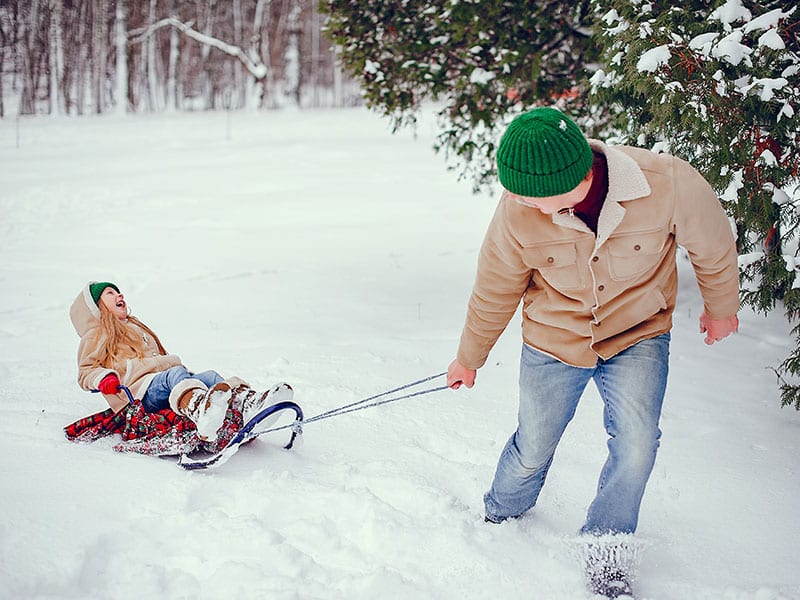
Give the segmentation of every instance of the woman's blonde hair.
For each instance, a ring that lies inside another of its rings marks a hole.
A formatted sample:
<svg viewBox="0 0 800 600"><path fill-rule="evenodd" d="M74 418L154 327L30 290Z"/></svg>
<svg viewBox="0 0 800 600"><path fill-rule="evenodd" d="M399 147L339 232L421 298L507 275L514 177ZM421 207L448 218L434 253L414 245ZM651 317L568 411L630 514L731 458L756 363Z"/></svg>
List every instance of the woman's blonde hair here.
<svg viewBox="0 0 800 600"><path fill-rule="evenodd" d="M119 320L101 301L98 305L100 312L100 327L96 329L97 340L101 345L100 353L96 361L98 366L109 367L119 358L144 358L144 346L143 341L138 334L128 323L133 323L150 335L156 343L160 354L165 355L167 353L157 335L148 327L135 317L129 315L126 321Z"/></svg>

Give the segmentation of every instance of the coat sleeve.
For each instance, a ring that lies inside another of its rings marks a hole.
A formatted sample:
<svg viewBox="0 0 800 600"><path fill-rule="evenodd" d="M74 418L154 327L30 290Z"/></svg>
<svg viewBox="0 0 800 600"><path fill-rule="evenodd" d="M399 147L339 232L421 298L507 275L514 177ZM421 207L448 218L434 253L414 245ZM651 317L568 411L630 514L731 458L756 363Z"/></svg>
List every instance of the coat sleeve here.
<svg viewBox="0 0 800 600"><path fill-rule="evenodd" d="M523 263L520 243L513 236L508 217L508 203L512 201L504 195L501 199L486 233L479 255L476 278L468 305L466 320L461 336L457 358L462 365L471 369L477 369L484 365L491 350L513 316L530 281L530 268Z"/></svg>
<svg viewBox="0 0 800 600"><path fill-rule="evenodd" d="M693 167L684 161L676 158L675 165L676 196L675 201L674 227L677 243L686 250L695 272L706 314L714 320L734 316L739 310L739 283L738 256L731 224L712 187Z"/></svg>
<svg viewBox="0 0 800 600"><path fill-rule="evenodd" d="M95 329L89 329L81 338L79 346L77 359L78 363L78 383L81 388L88 391L96 389L102 379L111 372L120 375L115 370L96 365L101 346L97 330Z"/></svg>

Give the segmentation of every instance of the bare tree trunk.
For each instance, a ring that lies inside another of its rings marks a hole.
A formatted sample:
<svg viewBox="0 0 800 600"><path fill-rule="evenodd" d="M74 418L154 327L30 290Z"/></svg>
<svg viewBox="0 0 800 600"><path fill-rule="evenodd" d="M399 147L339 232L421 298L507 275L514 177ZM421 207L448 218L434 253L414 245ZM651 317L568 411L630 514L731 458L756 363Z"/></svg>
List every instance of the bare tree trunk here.
<svg viewBox="0 0 800 600"><path fill-rule="evenodd" d="M179 108L177 88L177 67L180 54L179 35L177 29L173 28L170 31L170 45L166 89L166 109L170 112ZM170 5L169 16L175 17L175 0L171 0Z"/></svg>
<svg viewBox="0 0 800 600"><path fill-rule="evenodd" d="M301 106L301 92L303 84L302 56L301 39L302 29L301 24L302 6L300 0L295 0L292 4L288 21L288 40L284 56L285 62L284 75L284 79L287 83L287 92L292 95L297 106Z"/></svg>
<svg viewBox="0 0 800 600"><path fill-rule="evenodd" d="M181 51L178 57L179 61L177 74L176 87L177 98L180 103L181 108L185 108L187 104L187 99L192 91L190 84L193 74L191 70L193 66L193 62L192 58L193 50L192 45L188 43L181 43Z"/></svg>
<svg viewBox="0 0 800 600"><path fill-rule="evenodd" d="M147 38L146 45L147 60L146 62L149 106L150 112L159 111L163 107L161 91L158 75L158 67L156 57L156 49L157 41L155 32ZM156 20L157 0L150 0L149 7L147 25L151 26Z"/></svg>
<svg viewBox="0 0 800 600"><path fill-rule="evenodd" d="M263 77L251 79L247 93L247 107L253 105L257 108L263 108L274 90L273 81L273 71L271 67L269 36L269 16L271 8L271 0L258 0L254 16L253 31L250 41L249 53L251 61L265 65L265 73Z"/></svg>
<svg viewBox="0 0 800 600"><path fill-rule="evenodd" d="M9 37L3 25L2 19L0 19L0 118L3 118L5 113L4 98L4 90L3 83L4 77L3 77L5 65L5 49L7 42L8 44Z"/></svg>
<svg viewBox="0 0 800 600"><path fill-rule="evenodd" d="M209 65L209 58L211 47L204 44L201 49L201 61L203 76L203 88L206 99L206 108L211 109L215 109L214 85L210 66ZM214 17L216 10L216 0L209 0L207 6L202 33L211 38L213 34Z"/></svg>
<svg viewBox="0 0 800 600"><path fill-rule="evenodd" d="M21 28L19 6L17 2L14 5L12 22L14 27L12 28L13 36L10 45L12 52L12 57L14 61L14 67L12 73L11 89L15 92L18 88L18 78L20 71L20 26Z"/></svg>
<svg viewBox="0 0 800 600"><path fill-rule="evenodd" d="M241 63L234 64L234 88L236 92L237 99L235 104L237 108L245 107L247 100L247 91L243 68ZM233 43L238 46L244 47L243 40L244 36L243 27L243 18L241 0L233 0L233 28L234 38Z"/></svg>
<svg viewBox="0 0 800 600"><path fill-rule="evenodd" d="M94 4L92 44L93 42L92 73L92 87L94 110L97 114L101 114L104 110L105 106L105 94L107 54L106 21L106 4L104 0L95 0Z"/></svg>
<svg viewBox="0 0 800 600"><path fill-rule="evenodd" d="M35 33L39 10L39 0L32 0L30 7L29 20L26 24L20 18L19 40L20 44L18 48L22 81L22 88L18 112L22 115L31 115L36 113L36 94L35 57Z"/></svg>
<svg viewBox="0 0 800 600"><path fill-rule="evenodd" d="M337 52L336 47L332 46L330 50L331 54L332 79L333 85L333 107L340 107L344 106L344 89L342 72L338 65Z"/></svg>
<svg viewBox="0 0 800 600"><path fill-rule="evenodd" d="M91 62L91 42L87 44L87 32L89 17L93 13L91 0L84 0L79 4L82 8L79 20L78 36L79 46L75 53L75 58L74 69L75 75L74 80L77 114L82 115L86 106L86 94L88 87L86 80Z"/></svg>
<svg viewBox="0 0 800 600"><path fill-rule="evenodd" d="M271 105L276 106L279 98L283 98L290 94L293 89L293 81L288 81L288 72L287 57L292 51L294 28L292 24L295 14L294 9L296 0L281 0L278 17L275 23L270 23L269 32L269 48L270 66L276 75L272 79L271 94L274 98Z"/></svg>
<svg viewBox="0 0 800 600"><path fill-rule="evenodd" d="M116 72L115 87L115 112L122 115L126 114L128 105L128 67L127 63L128 59L126 21L127 21L126 8L126 4L125 0L117 0L115 19Z"/></svg>
<svg viewBox="0 0 800 600"><path fill-rule="evenodd" d="M51 0L50 7L50 34L49 38L50 44L49 52L50 100L50 113L61 115L66 114L66 104L64 90L64 55L62 26L63 22L63 0Z"/></svg>
<svg viewBox="0 0 800 600"><path fill-rule="evenodd" d="M320 21L317 3L313 0L310 3L311 14L310 21L311 47L310 84L312 91L312 106L316 107L320 107L320 91L319 87L320 83Z"/></svg>

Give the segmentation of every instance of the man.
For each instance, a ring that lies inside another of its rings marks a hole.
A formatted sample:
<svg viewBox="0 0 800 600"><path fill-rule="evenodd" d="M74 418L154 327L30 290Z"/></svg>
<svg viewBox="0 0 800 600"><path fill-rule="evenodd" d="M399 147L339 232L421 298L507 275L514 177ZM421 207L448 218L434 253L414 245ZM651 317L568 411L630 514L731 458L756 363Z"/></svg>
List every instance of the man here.
<svg viewBox="0 0 800 600"><path fill-rule="evenodd" d="M448 368L449 387L473 386L477 373L522 300L522 346L518 427L502 451L491 488L484 497L486 521L494 523L521 516L535 505L560 439L590 378L594 380L604 403L604 425L609 436L607 460L600 475L597 492L581 531L598 551L588 558L587 571L592 591L613 597L629 593L630 574L618 558L627 535L635 532L643 493L654 464L660 433L658 425L667 379L670 333L677 292L676 246L681 245L689 254L705 306L699 322L707 344L713 344L738 330L738 259L730 224L711 186L689 164L673 156L586 139L575 123L554 108L537 108L515 118L501 139L496 158L499 178L504 190L480 251L477 274L456 358Z"/></svg>

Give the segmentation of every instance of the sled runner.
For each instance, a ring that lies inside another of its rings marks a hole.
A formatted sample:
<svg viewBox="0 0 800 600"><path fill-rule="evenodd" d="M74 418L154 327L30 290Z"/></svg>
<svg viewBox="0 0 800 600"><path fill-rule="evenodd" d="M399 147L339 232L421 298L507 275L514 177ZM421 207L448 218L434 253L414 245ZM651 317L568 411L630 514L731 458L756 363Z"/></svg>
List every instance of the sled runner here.
<svg viewBox="0 0 800 600"><path fill-rule="evenodd" d="M224 447L216 452L197 455L182 454L178 461L178 465L188 470L206 469L221 466L235 454L241 446L248 443L263 434L274 430L269 429L279 418L284 412L294 413L294 423L291 428L291 435L289 441L283 448L290 449L293 445L298 435L302 434L301 424L303 420L303 413L299 405L290 400L282 400L263 409L245 423L236 433Z"/></svg>

